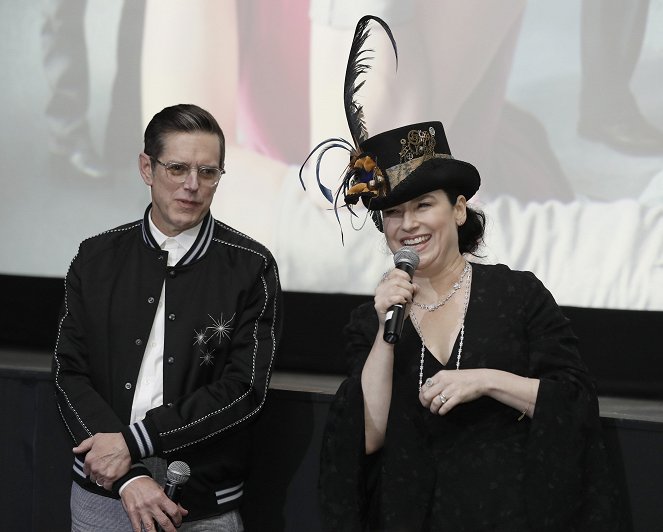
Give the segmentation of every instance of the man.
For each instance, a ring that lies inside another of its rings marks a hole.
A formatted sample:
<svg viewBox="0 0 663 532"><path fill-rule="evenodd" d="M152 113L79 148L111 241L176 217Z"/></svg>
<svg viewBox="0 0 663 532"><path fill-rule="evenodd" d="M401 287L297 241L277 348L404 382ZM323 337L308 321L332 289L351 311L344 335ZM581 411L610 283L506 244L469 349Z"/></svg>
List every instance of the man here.
<svg viewBox="0 0 663 532"><path fill-rule="evenodd" d="M156 114L146 128L144 152L139 155L140 174L151 190L152 201L142 219L83 241L66 277L65 298L53 366L58 405L65 425L75 442L71 505L73 530L152 530L156 521L165 531L172 531L187 517L180 530L243 530L237 509L241 503L243 479L249 458L248 428L263 406L281 330L281 297L277 268L271 253L262 245L211 217L209 208L224 167L224 135L213 116L195 105L176 105ZM182 493L181 506L169 500L160 486L168 461L184 460L191 467L191 476Z"/></svg>

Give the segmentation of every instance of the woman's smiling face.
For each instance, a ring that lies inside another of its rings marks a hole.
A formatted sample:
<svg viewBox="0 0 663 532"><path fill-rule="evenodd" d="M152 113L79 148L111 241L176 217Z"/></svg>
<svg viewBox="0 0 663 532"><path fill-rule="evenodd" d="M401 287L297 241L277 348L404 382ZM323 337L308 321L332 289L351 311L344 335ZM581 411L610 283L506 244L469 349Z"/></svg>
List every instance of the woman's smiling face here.
<svg viewBox="0 0 663 532"><path fill-rule="evenodd" d="M466 199L459 195L455 205L451 204L446 193L442 190L435 190L393 207L382 211L384 232L389 248L393 252L404 246L412 247L420 257L418 271L425 271L432 266L443 267L459 256L458 239L458 226L465 222L466 214Z"/></svg>

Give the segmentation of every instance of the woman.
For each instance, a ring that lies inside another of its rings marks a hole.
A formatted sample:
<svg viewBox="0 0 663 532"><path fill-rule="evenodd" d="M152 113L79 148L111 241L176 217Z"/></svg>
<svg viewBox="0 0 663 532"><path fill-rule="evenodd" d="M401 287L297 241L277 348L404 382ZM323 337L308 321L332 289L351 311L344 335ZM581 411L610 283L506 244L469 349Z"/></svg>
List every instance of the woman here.
<svg viewBox="0 0 663 532"><path fill-rule="evenodd" d="M341 386L330 411L321 459L321 499L325 523L329 530L488 530L492 531L609 530L618 528L614 492L601 439L596 393L578 352L576 337L552 296L532 273L512 271L507 266L471 264L466 256L476 252L483 236L484 216L466 204L479 188L480 178L475 166L452 158L441 122L410 125L374 136L361 144L361 153L376 163L374 190L362 196L392 253L406 245L418 253L419 261L413 279L397 268L386 273L376 288L373 303L356 308L346 329L351 375ZM406 304L409 314L397 345L382 339L388 311L395 304Z"/></svg>

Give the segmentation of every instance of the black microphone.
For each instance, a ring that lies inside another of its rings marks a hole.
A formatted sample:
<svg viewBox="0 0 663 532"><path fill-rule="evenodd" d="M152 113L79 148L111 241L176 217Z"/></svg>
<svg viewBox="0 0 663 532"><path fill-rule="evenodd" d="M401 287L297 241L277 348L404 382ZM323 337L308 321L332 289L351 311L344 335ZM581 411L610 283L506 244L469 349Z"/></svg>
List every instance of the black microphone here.
<svg viewBox="0 0 663 532"><path fill-rule="evenodd" d="M164 487L164 491L167 497L176 504L180 501L183 486L189 479L191 474L190 467L184 461L174 461L168 466L166 474L166 482ZM157 524L157 530L161 532L162 528Z"/></svg>
<svg viewBox="0 0 663 532"><path fill-rule="evenodd" d="M390 307L387 312L383 337L385 341L391 344L395 344L399 339L402 331L405 315L405 304L397 304ZM415 250L407 246L401 248L394 253L394 262L396 268L406 272L412 278L416 269L419 264L419 257Z"/></svg>

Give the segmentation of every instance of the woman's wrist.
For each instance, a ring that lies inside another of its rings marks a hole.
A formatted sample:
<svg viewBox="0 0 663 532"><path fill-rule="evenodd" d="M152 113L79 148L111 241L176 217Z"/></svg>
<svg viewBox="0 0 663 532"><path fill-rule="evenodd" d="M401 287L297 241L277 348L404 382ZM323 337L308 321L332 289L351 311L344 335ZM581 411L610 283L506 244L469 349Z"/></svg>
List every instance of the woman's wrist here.
<svg viewBox="0 0 663 532"><path fill-rule="evenodd" d="M388 348L393 353L394 344L387 343L384 339L384 333L385 329L384 324L380 324L378 328L374 342L373 346L379 346L382 348Z"/></svg>
<svg viewBox="0 0 663 532"><path fill-rule="evenodd" d="M479 394L482 396L492 396L496 390L495 378L495 374L496 370L485 368L476 369L479 373L479 377L477 381L479 385Z"/></svg>

